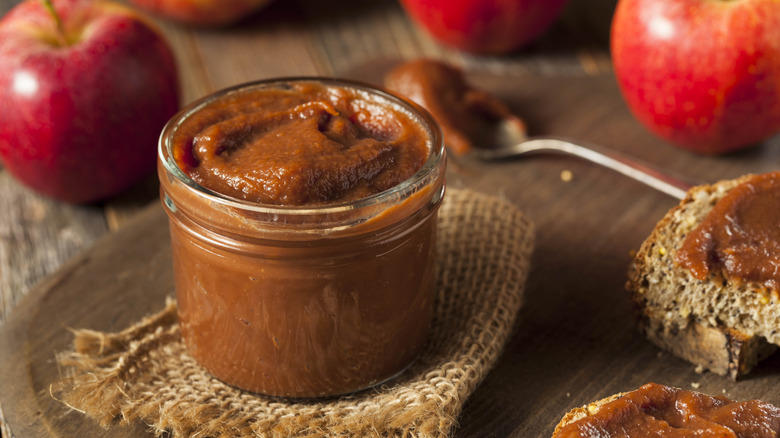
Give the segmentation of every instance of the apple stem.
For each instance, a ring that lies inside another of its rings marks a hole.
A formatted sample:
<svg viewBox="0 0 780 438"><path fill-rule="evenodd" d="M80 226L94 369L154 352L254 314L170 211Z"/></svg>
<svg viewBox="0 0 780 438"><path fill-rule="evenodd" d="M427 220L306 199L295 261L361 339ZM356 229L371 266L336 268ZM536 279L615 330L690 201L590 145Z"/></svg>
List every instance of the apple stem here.
<svg viewBox="0 0 780 438"><path fill-rule="evenodd" d="M68 42L62 21L53 4L51 0L42 0L43 4L45 8L50 14L53 18L56 24L57 32L57 38L59 43L63 46L67 46Z"/></svg>

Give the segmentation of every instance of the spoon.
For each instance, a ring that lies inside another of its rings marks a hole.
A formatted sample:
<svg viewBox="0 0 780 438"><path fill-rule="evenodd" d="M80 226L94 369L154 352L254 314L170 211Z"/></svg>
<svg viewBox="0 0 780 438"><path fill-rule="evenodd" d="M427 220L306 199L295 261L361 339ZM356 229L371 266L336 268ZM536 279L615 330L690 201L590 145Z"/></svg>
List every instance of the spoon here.
<svg viewBox="0 0 780 438"><path fill-rule="evenodd" d="M688 190L693 184L671 176L638 161L626 157L597 145L555 137L527 137L525 131L517 128L516 123L498 123L492 147L478 146L481 142L474 145L468 153L476 158L487 161L504 160L525 155L543 153L557 153L575 156L613 170L662 192L677 199L684 199Z"/></svg>
<svg viewBox="0 0 780 438"><path fill-rule="evenodd" d="M595 145L588 145L561 138L528 138L524 121L517 116L497 97L468 83L462 70L440 61L422 58L393 65L392 69L384 75L384 87L415 102L429 111L438 121L449 149L456 154L463 153L488 161L506 159L532 153L551 152L573 155L616 171L678 199L684 199L687 191L692 185L636 161Z"/></svg>

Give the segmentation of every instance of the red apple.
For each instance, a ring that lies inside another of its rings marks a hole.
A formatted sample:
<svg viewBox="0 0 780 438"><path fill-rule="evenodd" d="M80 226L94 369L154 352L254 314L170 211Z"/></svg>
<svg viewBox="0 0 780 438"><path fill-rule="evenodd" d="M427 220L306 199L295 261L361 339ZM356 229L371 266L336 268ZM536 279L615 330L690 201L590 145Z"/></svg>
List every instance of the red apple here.
<svg viewBox="0 0 780 438"><path fill-rule="evenodd" d="M184 23L201 26L222 26L232 23L258 10L272 0L130 0L135 4L151 12L170 19Z"/></svg>
<svg viewBox="0 0 780 438"><path fill-rule="evenodd" d="M780 0L620 0L613 18L611 41L614 69L623 95L636 118L655 134L681 147L703 153L716 154L751 146L780 130Z"/></svg>
<svg viewBox="0 0 780 438"><path fill-rule="evenodd" d="M437 40L445 44L464 51L487 54L502 54L518 49L534 40L552 24L563 8L566 0L402 0L402 5L415 22L424 28Z"/></svg>
<svg viewBox="0 0 780 438"><path fill-rule="evenodd" d="M25 184L45 195L69 202L78 203L102 200L117 194L155 171L157 139L165 123L178 109L178 78L174 58L162 35L134 11L118 4L87 0L59 0L54 5L60 21L38 0L27 0L10 11L0 22L0 158L8 171Z"/></svg>

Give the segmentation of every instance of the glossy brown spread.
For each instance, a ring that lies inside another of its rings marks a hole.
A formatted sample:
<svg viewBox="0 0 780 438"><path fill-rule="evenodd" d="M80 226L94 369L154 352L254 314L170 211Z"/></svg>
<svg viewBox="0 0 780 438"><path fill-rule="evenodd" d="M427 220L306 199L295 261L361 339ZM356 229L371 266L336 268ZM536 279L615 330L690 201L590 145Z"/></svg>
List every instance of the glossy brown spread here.
<svg viewBox="0 0 780 438"><path fill-rule="evenodd" d="M720 396L714 397L699 393L651 383L599 407L595 413L568 424L559 430L554 438L581 437L604 438L633 437L640 438L652 436L671 438L688 437L775 438L780 432L780 409L770 404L756 400L736 402Z"/></svg>
<svg viewBox="0 0 780 438"><path fill-rule="evenodd" d="M426 134L419 124L412 123L408 115L371 102L354 90L333 88L312 82L292 84L285 88L262 89L228 96L215 102L188 118L186 123L179 128L174 140L175 158L182 169L197 183L216 192L236 198L273 205L302 205L354 200L387 190L412 176L429 156Z"/></svg>
<svg viewBox="0 0 780 438"><path fill-rule="evenodd" d="M181 333L191 355L213 375L227 383L257 393L288 397L319 397L349 393L379 384L400 372L416 358L426 341L433 310L434 254L438 206L444 183L443 160L437 164L437 174L409 195L397 196L367 211L347 209L338 215L337 226L319 227L333 219L317 210L390 188L414 175L434 148L440 155L442 146L436 135L429 135L423 119L375 95L362 95L360 89L295 81L284 87L258 90L249 88L219 98L185 117L173 133L171 151L178 166L204 187L230 196L260 203L297 206L272 209L272 214L256 213L253 203L231 203L227 206L182 183L161 164L161 184L170 221L174 271ZM316 211L300 217L286 211Z"/></svg>
<svg viewBox="0 0 780 438"><path fill-rule="evenodd" d="M388 89L409 99L427 109L441 126L447 148L457 154L464 154L476 144L481 147L488 147L495 142L500 123L507 122L515 124L515 131L525 133L525 126L523 121L509 110L506 105L494 96L467 83L462 72L458 69L441 62L427 59L419 59L399 64L385 77L385 85Z"/></svg>
<svg viewBox="0 0 780 438"><path fill-rule="evenodd" d="M775 290L780 289L780 172L776 172L754 176L730 191L715 205L698 227L687 235L676 257L677 263L686 268L697 278L704 279L711 272L722 272L725 277L733 281L748 281L762 283L768 288Z"/></svg>
<svg viewBox="0 0 780 438"><path fill-rule="evenodd" d="M220 245L214 245L192 236L186 227L171 227L178 310L182 335L192 356L212 374L227 383L256 393L288 397L315 397L345 394L376 385L396 375L418 356L427 338L433 310L434 262L436 215L427 212L412 224L397 227L375 237L309 243L307 247L275 245L258 246L242 252Z"/></svg>

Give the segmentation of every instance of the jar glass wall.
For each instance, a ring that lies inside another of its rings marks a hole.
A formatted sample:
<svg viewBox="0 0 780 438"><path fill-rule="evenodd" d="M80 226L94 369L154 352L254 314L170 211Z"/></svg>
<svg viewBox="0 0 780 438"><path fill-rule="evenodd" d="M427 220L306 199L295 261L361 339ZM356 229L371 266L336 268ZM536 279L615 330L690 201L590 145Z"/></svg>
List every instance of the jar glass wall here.
<svg viewBox="0 0 780 438"><path fill-rule="evenodd" d="M424 110L375 88L357 83L319 78L296 78L256 82L218 92L190 105L171 120L161 135L158 167L163 202L170 219L175 282L182 336L192 356L218 379L242 389L268 395L288 397L319 397L349 393L379 384L402 372L420 353L429 332L434 294L436 214L444 193L444 147L438 127ZM228 96L269 88L284 88L299 82L315 82L322 86L350 90L368 103L390 108L424 129L428 154L421 168L408 179L387 190L356 200L298 206L271 205L237 199L205 188L188 176L174 157L173 138L188 119Z"/></svg>

